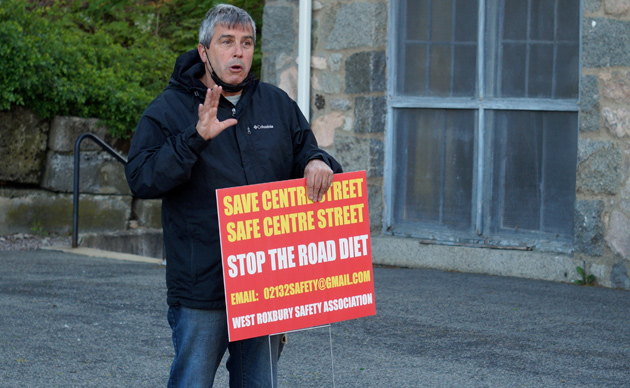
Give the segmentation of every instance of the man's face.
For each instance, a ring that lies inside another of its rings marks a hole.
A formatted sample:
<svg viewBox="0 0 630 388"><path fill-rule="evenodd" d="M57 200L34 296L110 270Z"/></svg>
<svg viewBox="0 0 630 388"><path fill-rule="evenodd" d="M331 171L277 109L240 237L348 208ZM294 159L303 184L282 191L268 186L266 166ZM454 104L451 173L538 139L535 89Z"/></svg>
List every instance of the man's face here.
<svg viewBox="0 0 630 388"><path fill-rule="evenodd" d="M231 29L221 25L215 25L214 32L209 48L208 53L212 67L219 78L226 83L236 85L242 82L248 75L252 65L254 50L254 38L251 28L244 29L240 28ZM207 60L204 54L200 56L204 59L204 63Z"/></svg>

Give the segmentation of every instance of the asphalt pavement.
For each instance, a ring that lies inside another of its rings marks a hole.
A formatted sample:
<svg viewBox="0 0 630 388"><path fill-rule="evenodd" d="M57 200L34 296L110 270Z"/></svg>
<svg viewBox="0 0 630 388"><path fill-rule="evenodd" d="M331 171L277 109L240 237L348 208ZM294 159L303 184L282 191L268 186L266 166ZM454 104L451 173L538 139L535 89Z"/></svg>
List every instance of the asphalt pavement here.
<svg viewBox="0 0 630 388"><path fill-rule="evenodd" d="M374 271L376 308L375 316L337 323L327 327L291 333L280 361L279 387L630 387L630 293L626 291L522 279L428 270L376 267ZM0 251L0 387L165 387L173 352L166 314L164 268L160 263L135 262L47 250L31 251ZM214 387L227 387L227 373L221 366Z"/></svg>

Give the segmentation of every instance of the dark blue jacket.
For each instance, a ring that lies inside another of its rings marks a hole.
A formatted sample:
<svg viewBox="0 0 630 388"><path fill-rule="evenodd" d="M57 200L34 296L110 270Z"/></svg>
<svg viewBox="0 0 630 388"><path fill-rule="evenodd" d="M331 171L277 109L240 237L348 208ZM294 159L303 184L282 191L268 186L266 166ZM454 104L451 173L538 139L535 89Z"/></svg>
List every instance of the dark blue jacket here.
<svg viewBox="0 0 630 388"><path fill-rule="evenodd" d="M139 198L162 198L162 219L167 263L166 278L168 290L167 303L172 306L181 305L192 308L213 309L225 307L215 189L303 177L305 165L312 159L319 158L328 163L335 173L341 172L341 166L329 155L319 148L308 123L293 100L282 90L272 85L256 81L245 89L236 107L221 96L217 117L221 121L234 116L239 122L210 141L206 141L197 133L198 105L202 103L207 89L199 79L204 73L204 68L196 50L191 50L178 58L168 86L147 108L140 119L133 138L125 172L132 192Z"/></svg>

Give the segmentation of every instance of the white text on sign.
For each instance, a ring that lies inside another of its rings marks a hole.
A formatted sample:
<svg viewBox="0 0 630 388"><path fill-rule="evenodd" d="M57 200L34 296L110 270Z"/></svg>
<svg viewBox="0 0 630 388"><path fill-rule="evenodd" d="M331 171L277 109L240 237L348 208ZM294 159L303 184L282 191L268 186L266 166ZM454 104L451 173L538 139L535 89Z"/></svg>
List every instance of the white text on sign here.
<svg viewBox="0 0 630 388"><path fill-rule="evenodd" d="M267 267L272 271L287 269L299 266L315 265L334 261L338 259L343 260L361 257L368 255L368 234L337 239L297 245L297 249L292 246L269 249L267 252L263 251L250 252L232 255L227 258L228 274L231 278L262 273Z"/></svg>

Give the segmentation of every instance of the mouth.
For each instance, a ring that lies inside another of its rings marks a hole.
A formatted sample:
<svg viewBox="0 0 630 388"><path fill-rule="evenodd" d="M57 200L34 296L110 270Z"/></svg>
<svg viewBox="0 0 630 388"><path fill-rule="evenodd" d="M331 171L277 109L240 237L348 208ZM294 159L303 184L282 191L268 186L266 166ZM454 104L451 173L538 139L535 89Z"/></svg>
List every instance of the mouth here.
<svg viewBox="0 0 630 388"><path fill-rule="evenodd" d="M233 73L238 73L244 70L244 66L238 64L234 64L228 67L228 69Z"/></svg>

